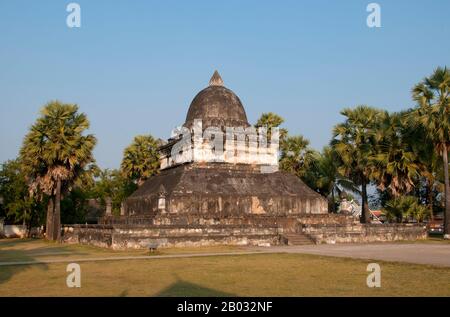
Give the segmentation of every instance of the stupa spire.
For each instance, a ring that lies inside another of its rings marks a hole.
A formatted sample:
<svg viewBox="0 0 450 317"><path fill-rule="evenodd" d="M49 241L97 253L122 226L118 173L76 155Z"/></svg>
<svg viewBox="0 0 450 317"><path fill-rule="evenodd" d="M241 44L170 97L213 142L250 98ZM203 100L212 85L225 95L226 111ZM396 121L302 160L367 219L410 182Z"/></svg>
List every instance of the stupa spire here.
<svg viewBox="0 0 450 317"><path fill-rule="evenodd" d="M223 86L224 84L224 83L220 75L216 69L215 71L211 78L209 82L209 86Z"/></svg>

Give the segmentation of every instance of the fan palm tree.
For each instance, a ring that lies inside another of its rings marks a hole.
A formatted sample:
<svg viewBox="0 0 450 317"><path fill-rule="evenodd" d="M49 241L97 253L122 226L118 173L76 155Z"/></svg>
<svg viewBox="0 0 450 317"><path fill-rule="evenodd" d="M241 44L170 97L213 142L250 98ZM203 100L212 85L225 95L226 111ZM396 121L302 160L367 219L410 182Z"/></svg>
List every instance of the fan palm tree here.
<svg viewBox="0 0 450 317"><path fill-rule="evenodd" d="M426 169L421 163L416 151L413 146L414 142L410 137L410 129L408 123L409 112L390 114L385 112L379 117L381 118L379 127L375 135L376 139L376 153L371 157L375 166L372 176L377 183L381 191L388 190L392 197L397 197L410 193L414 188L422 172Z"/></svg>
<svg viewBox="0 0 450 317"><path fill-rule="evenodd" d="M361 186L362 210L360 219L362 223L368 222L370 218L368 202L367 187L372 178L374 168L371 164L371 158L375 152L375 136L382 111L365 105L361 105L353 109L347 108L340 112L347 118L345 122L335 126L333 130L333 137L331 144L338 155L341 162L339 169L340 173L346 177L351 179L355 184Z"/></svg>
<svg viewBox="0 0 450 317"><path fill-rule="evenodd" d="M158 141L154 139L151 135L140 135L135 137L132 144L125 149L123 159L121 165L121 169L125 176L129 179L136 182L140 186L150 177L158 173L159 169Z"/></svg>
<svg viewBox="0 0 450 317"><path fill-rule="evenodd" d="M422 199L423 202L427 204L430 211L431 218L433 218L433 211L435 203L434 194L435 196L435 191L439 184L437 175L440 168L440 163L442 160L434 150L434 145L429 139L425 129L420 124L420 117L415 109L410 109L405 112L406 123L404 127L408 130L405 134L405 141L410 147L412 152L415 153L417 159L420 167L420 176L416 183L420 185L415 187L419 194L423 190L424 197Z"/></svg>
<svg viewBox="0 0 450 317"><path fill-rule="evenodd" d="M280 127L280 126L284 121L284 119L280 116L274 113L270 112L268 113L263 113L255 125L256 129L262 127L267 129L267 136L270 141L271 138L271 134L272 128ZM288 132L285 128L280 128L279 132L280 144L286 139Z"/></svg>
<svg viewBox="0 0 450 317"><path fill-rule="evenodd" d="M448 153L450 145L450 71L445 67L443 68L439 67L429 76L424 79L413 88L412 92L413 98L418 104L417 112L420 124L424 127L430 140L433 142L436 153L442 157L444 173L445 214L444 227L444 234L445 238L450 239L450 190L448 164Z"/></svg>
<svg viewBox="0 0 450 317"><path fill-rule="evenodd" d="M419 203L417 197L411 196L400 196L387 202L385 208L385 215L389 221L403 222L404 220L408 221L408 219L414 219L418 222L423 222L424 219L429 216L430 210L425 206Z"/></svg>
<svg viewBox="0 0 450 317"><path fill-rule="evenodd" d="M316 164L316 185L321 193L325 196L330 198L330 212L336 212L335 203L335 194L340 195L344 189L354 192L360 193L360 192L356 185L350 180L344 177L339 173L338 154L330 147L324 147L324 148Z"/></svg>
<svg viewBox="0 0 450 317"><path fill-rule="evenodd" d="M49 240L59 240L61 232L60 228L61 224L60 219L61 197L66 191L70 191L73 184L85 171L89 164L94 163L92 151L96 143L96 138L92 135L83 135L89 127L89 122L85 114L78 112L78 105L66 104L54 101L47 104L41 111L41 115L30 129L24 139L20 154L21 162L29 184L30 193L47 196L48 202L47 206L46 235Z"/></svg>
<svg viewBox="0 0 450 317"><path fill-rule="evenodd" d="M301 178L305 177L308 170L316 161L318 157L318 153L310 148L309 147L309 141L302 136L291 136L286 138L284 142L280 145L281 151L281 155L279 163L280 169L285 171L296 175Z"/></svg>

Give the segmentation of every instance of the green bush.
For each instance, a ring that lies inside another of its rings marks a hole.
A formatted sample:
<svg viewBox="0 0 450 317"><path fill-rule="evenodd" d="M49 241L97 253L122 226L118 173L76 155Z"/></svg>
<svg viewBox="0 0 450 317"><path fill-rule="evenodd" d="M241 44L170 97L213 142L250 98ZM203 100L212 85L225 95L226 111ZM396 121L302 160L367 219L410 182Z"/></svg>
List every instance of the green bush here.
<svg viewBox="0 0 450 317"><path fill-rule="evenodd" d="M420 204L417 198L413 196L402 196L397 198L390 200L386 203L384 210L386 217L390 222L408 222L412 220L419 222L423 222L430 215L430 211L428 207L424 205Z"/></svg>

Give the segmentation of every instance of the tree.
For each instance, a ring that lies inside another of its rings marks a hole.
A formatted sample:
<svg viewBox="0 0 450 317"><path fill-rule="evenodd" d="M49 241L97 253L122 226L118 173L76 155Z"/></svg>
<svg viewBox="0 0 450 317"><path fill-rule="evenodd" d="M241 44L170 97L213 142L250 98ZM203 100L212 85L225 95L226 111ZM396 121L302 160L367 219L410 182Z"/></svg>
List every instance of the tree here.
<svg viewBox="0 0 450 317"><path fill-rule="evenodd" d="M21 165L18 159L14 159L3 163L0 168L0 196L4 198L2 204L5 211L5 215L11 221L15 223L22 223L29 229L30 229L33 222L38 220L40 209L39 203L34 198L30 196L27 184L25 180L25 176L21 168Z"/></svg>
<svg viewBox="0 0 450 317"><path fill-rule="evenodd" d="M313 150L309 146L309 141L302 136L288 136L285 140L280 146L281 150L281 155L279 163L280 169L293 174L303 179L307 174L308 170L313 166L317 159L319 154Z"/></svg>
<svg viewBox="0 0 450 317"><path fill-rule="evenodd" d="M386 217L389 221L393 221L398 222L408 221L408 219L413 219L419 222L423 222L424 219L429 216L430 210L423 205L419 203L417 198L413 196L401 196L387 202L385 209L385 213Z"/></svg>
<svg viewBox="0 0 450 317"><path fill-rule="evenodd" d="M320 193L329 198L329 208L331 212L336 212L336 201L335 194L341 195L342 189L345 189L359 193L357 186L350 180L344 177L339 172L339 161L338 154L330 147L324 147L315 166L316 173L315 174L315 183L317 188Z"/></svg>
<svg viewBox="0 0 450 317"><path fill-rule="evenodd" d="M100 198L104 205L107 198L111 198L112 204L113 213L119 214L120 212L121 203L137 189L137 185L132 181L124 176L123 173L118 170L112 170L106 169L101 171L99 177L94 186L91 193L91 197Z"/></svg>
<svg viewBox="0 0 450 317"><path fill-rule="evenodd" d="M136 182L140 186L150 177L157 174L159 171L159 163L158 142L150 135L140 135L135 137L132 143L124 151L123 159L121 165L121 169L125 176L129 179Z"/></svg>
<svg viewBox="0 0 450 317"><path fill-rule="evenodd" d="M433 142L430 142L426 131L423 126L420 125L420 117L415 109L411 109L406 112L408 130L407 135L409 145L413 153L415 153L417 159L420 167L420 176L416 183L416 194L423 203L427 204L432 218L434 209L437 207L436 202L437 202L436 197L439 194L437 190L439 184L437 175L440 175L439 171L441 170L440 165L441 160L438 154L434 150Z"/></svg>
<svg viewBox="0 0 450 317"><path fill-rule="evenodd" d="M87 216L96 216L89 213L91 209L89 206L89 199L94 197L91 196L96 184L96 178L100 175L101 171L98 166L94 164L90 164L86 170L74 181L71 191L65 195L61 202L61 219L63 223L68 223L72 224L81 223L85 223L93 219Z"/></svg>
<svg viewBox="0 0 450 317"><path fill-rule="evenodd" d="M372 159L375 166L372 176L377 183L381 191L388 190L392 197L397 197L410 193L414 188L418 180L421 173L425 168L420 161L415 148L413 147L414 141L411 137L411 130L408 124L409 112L390 114L384 111L380 116L380 123L375 135L376 141L375 148L375 152Z"/></svg>
<svg viewBox="0 0 450 317"><path fill-rule="evenodd" d="M254 126L258 128L262 127L267 129L267 136L270 141L271 138L271 133L273 128L279 128L280 126L284 121L284 119L280 116L274 113L270 112L268 113L263 113ZM287 136L288 132L285 128L280 128L279 132L280 144L281 145Z"/></svg>
<svg viewBox="0 0 450 317"><path fill-rule="evenodd" d="M450 192L448 158L448 153L450 145L450 71L445 66L444 68L438 67L430 76L425 78L413 88L412 92L413 98L418 104L417 112L421 126L424 127L429 139L433 142L436 153L442 157L444 173L444 192L445 198L444 237L450 240Z"/></svg>
<svg viewBox="0 0 450 317"><path fill-rule="evenodd" d="M92 152L97 140L92 134L84 135L85 131L89 128L89 121L84 113L78 113L78 105L64 104L58 101L52 101L43 107L41 115L32 126L24 139L20 154L23 169L31 192L39 197L46 196L47 200L46 238L50 240L59 240L61 233L61 197L70 190L75 181L85 173L88 166L94 163Z"/></svg>
<svg viewBox="0 0 450 317"><path fill-rule="evenodd" d="M361 186L362 210L360 222L364 223L368 222L370 218L368 202L367 187L371 180L374 166L371 163L371 158L375 153L375 136L381 115L381 111L377 109L363 105L360 105L353 109L347 108L340 112L347 118L344 123L336 125L333 130L333 137L331 145L338 155L340 162L339 170L341 174L350 179L356 184Z"/></svg>

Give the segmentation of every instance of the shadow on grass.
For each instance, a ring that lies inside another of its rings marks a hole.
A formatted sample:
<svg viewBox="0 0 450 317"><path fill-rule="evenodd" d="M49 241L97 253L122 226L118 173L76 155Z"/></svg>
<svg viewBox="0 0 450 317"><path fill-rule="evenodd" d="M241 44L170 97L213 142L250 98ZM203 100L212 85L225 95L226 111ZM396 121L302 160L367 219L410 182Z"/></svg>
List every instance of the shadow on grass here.
<svg viewBox="0 0 450 317"><path fill-rule="evenodd" d="M56 247L52 246L43 246L36 248L27 250L15 249L7 249L9 250L0 249L0 263L9 262L37 261L49 256L61 256L74 255L79 256L89 254L79 250L75 250L67 246Z"/></svg>
<svg viewBox="0 0 450 317"><path fill-rule="evenodd" d="M154 296L158 297L236 297L236 295L205 287L179 279L177 281L163 290Z"/></svg>
<svg viewBox="0 0 450 317"><path fill-rule="evenodd" d="M30 265L22 265L13 264L9 265L4 265L0 266L0 285L6 282L12 278L15 275L19 273L27 270L30 269ZM20 261L34 261L37 260L33 257L25 255L21 255ZM42 270L47 271L49 267L45 264L38 264L35 266L37 266ZM9 252L18 252L16 251L1 251L0 249L0 256L4 255L7 257ZM5 261L0 261L0 263L3 262L7 262Z"/></svg>
<svg viewBox="0 0 450 317"><path fill-rule="evenodd" d="M10 239L6 238L2 239L0 239L0 249L15 246L22 244L28 243L30 242L39 240L40 239L24 238L26 239L14 238Z"/></svg>
<svg viewBox="0 0 450 317"><path fill-rule="evenodd" d="M76 251L71 250L65 246L49 245L45 245L41 247L25 250L27 249L21 249L21 246L36 239L14 239L12 240L0 240L0 264L7 264L5 265L0 265L0 285L11 279L14 275L27 270L33 267L37 267L44 271L48 271L48 265L44 263L28 264L14 264L14 262L32 262L42 260L42 257L49 256L55 256L62 255L69 250L71 255L84 255L84 252ZM6 250L5 248L11 248Z"/></svg>

